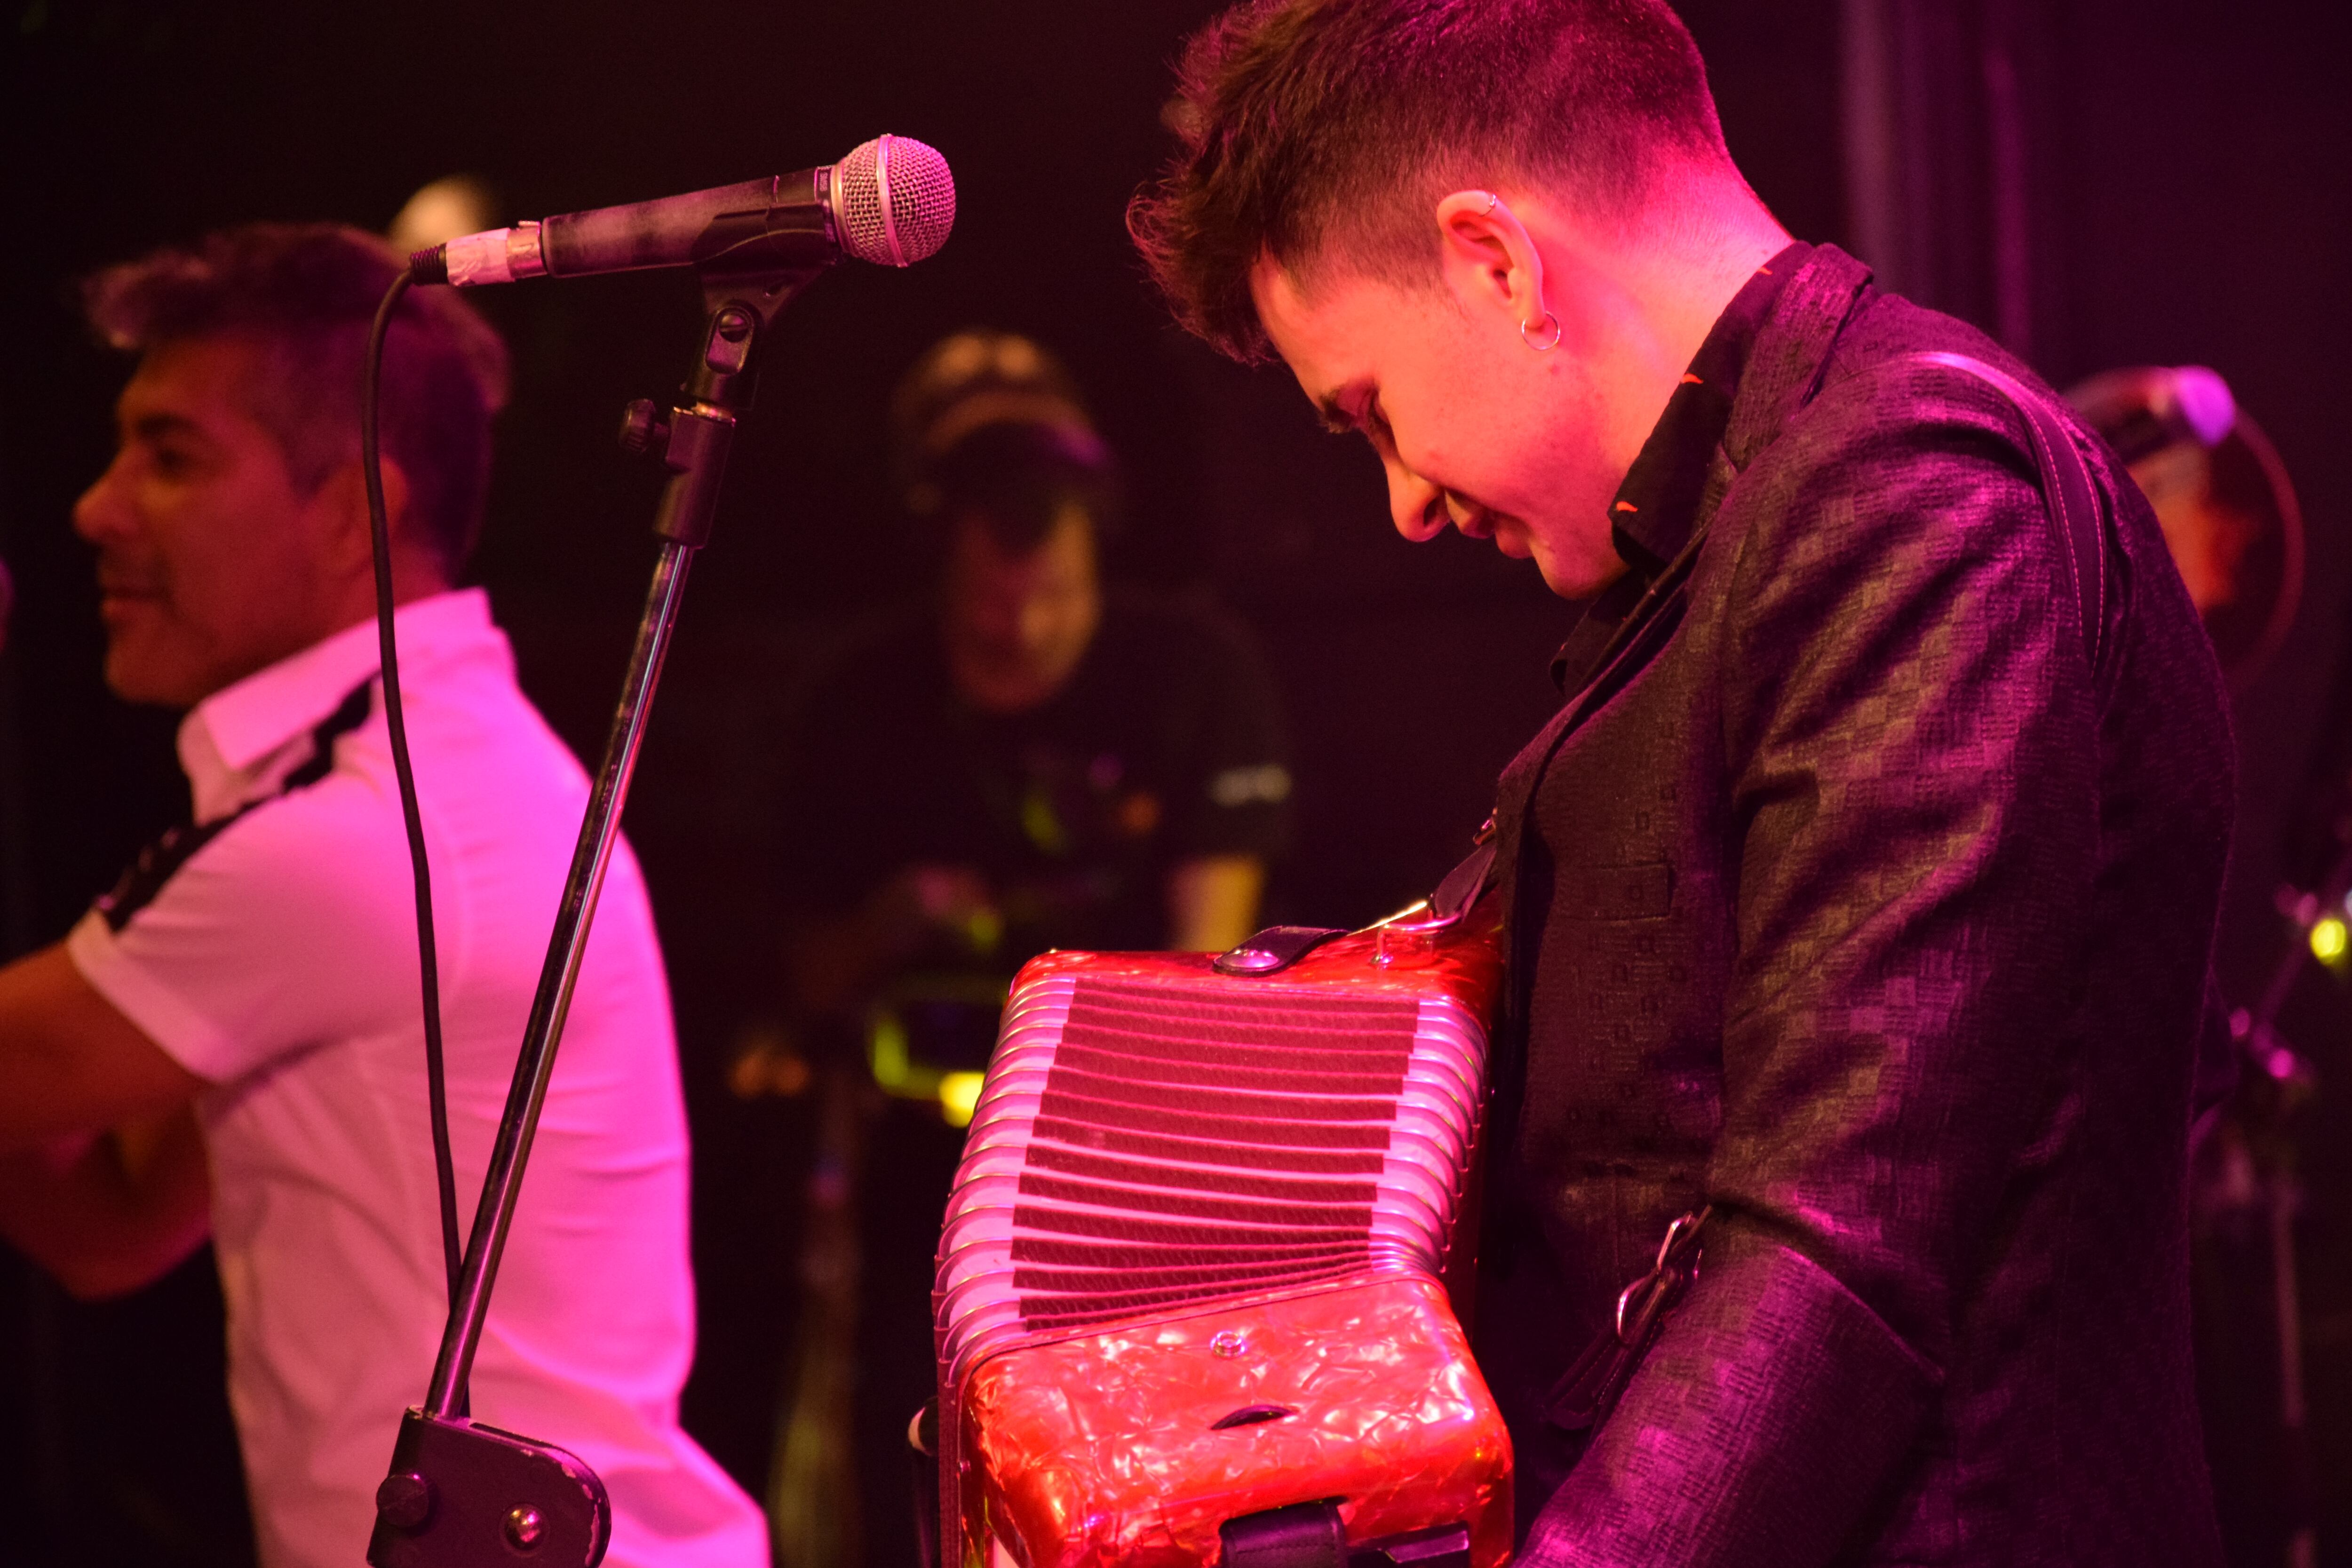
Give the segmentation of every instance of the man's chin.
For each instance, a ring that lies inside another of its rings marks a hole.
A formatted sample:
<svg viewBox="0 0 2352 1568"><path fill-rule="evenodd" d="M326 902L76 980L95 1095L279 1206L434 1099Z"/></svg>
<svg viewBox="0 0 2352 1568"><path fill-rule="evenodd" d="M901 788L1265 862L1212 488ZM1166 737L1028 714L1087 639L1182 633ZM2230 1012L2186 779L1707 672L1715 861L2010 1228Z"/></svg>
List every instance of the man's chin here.
<svg viewBox="0 0 2352 1568"><path fill-rule="evenodd" d="M1547 552L1533 552L1539 573L1548 587L1559 598L1582 601L1595 596L1622 575L1627 568L1624 562L1612 556L1606 563L1565 563L1552 557Z"/></svg>
<svg viewBox="0 0 2352 1568"><path fill-rule="evenodd" d="M206 693L175 661L155 658L148 649L118 642L110 647L103 668L104 681L111 693L125 702L184 710L194 706Z"/></svg>

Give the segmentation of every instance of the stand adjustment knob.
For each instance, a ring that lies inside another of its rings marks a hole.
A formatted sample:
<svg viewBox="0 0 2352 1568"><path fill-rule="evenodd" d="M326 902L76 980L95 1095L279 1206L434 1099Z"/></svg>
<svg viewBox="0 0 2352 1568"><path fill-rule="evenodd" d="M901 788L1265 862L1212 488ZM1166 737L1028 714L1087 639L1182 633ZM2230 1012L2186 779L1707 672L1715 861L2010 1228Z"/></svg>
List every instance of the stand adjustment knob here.
<svg viewBox="0 0 2352 1568"><path fill-rule="evenodd" d="M630 402L625 410L618 435L619 444L625 452L635 457L660 456L666 448L669 434L669 426L658 405L649 399L641 398Z"/></svg>
<svg viewBox="0 0 2352 1568"><path fill-rule="evenodd" d="M433 1488L424 1477L414 1473L396 1473L387 1476L376 1489L377 1516L385 1523L403 1531L415 1531L427 1521L433 1510Z"/></svg>

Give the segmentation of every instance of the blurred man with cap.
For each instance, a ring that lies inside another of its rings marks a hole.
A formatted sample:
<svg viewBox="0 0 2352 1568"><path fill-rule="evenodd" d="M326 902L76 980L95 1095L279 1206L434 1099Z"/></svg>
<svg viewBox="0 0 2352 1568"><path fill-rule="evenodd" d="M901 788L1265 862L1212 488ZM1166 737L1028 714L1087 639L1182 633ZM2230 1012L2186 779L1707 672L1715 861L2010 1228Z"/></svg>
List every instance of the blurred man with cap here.
<svg viewBox="0 0 2352 1568"><path fill-rule="evenodd" d="M929 1389L929 1268L937 1224L1008 982L1024 960L1050 947L1224 949L1253 931L1266 871L1287 843L1291 773L1273 687L1239 627L1198 597L1156 595L1106 584L1102 547L1118 521L1118 473L1068 370L1029 338L973 330L940 341L905 376L892 405L899 496L939 566L931 593L853 641L815 681L792 735L778 812L784 852L772 879L788 905L794 1043L825 1061L868 1058L855 1069L892 1092L888 1162L868 1161L857 1194L865 1284L841 1319L856 1324L858 1452L871 1514L906 1511L904 1423ZM744 1062L738 1087L774 1080L772 1057ZM837 1356L803 1349L820 1381ZM809 1510L781 1498L779 1517Z"/></svg>
<svg viewBox="0 0 2352 1568"><path fill-rule="evenodd" d="M970 331L936 344L905 378L893 405L902 498L940 563L934 595L853 646L815 686L782 807L791 845L783 880L824 932L822 988L856 985L918 934L896 921L909 909L931 910L919 921L970 938L1000 967L1050 946L1224 948L1249 933L1265 873L1286 840L1289 773L1270 687L1246 638L1206 604L1106 588L1101 551L1118 517L1117 473L1066 369L1027 338Z"/></svg>

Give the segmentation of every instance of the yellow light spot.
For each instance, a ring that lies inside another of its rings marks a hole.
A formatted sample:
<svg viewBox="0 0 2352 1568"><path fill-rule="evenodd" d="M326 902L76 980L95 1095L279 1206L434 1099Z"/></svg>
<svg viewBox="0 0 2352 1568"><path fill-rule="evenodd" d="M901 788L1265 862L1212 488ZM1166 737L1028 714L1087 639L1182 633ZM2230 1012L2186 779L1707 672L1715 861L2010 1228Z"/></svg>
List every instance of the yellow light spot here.
<svg viewBox="0 0 2352 1568"><path fill-rule="evenodd" d="M938 1091L943 1117L949 1125L958 1127L969 1126L984 1083L984 1074L975 1071L952 1071L941 1076Z"/></svg>
<svg viewBox="0 0 2352 1568"><path fill-rule="evenodd" d="M2352 937L2344 920L2331 915L2315 921L2308 934L2312 952L2323 962L2332 963L2343 957L2347 950L2347 939Z"/></svg>
<svg viewBox="0 0 2352 1568"><path fill-rule="evenodd" d="M909 1047L905 1029L897 1017L886 1014L873 1020L869 1039L869 1058L872 1072L877 1084L887 1090L895 1090L904 1084L910 1073Z"/></svg>
<svg viewBox="0 0 2352 1568"><path fill-rule="evenodd" d="M1055 809L1053 803L1041 790L1033 788L1024 796L1021 809L1022 824L1025 835L1034 846L1047 854L1057 857L1066 852L1068 846L1068 836Z"/></svg>
<svg viewBox="0 0 2352 1568"><path fill-rule="evenodd" d="M964 937L974 952L992 953L1003 936L1004 923L1003 915L994 908L983 905L977 908L967 917L964 929Z"/></svg>

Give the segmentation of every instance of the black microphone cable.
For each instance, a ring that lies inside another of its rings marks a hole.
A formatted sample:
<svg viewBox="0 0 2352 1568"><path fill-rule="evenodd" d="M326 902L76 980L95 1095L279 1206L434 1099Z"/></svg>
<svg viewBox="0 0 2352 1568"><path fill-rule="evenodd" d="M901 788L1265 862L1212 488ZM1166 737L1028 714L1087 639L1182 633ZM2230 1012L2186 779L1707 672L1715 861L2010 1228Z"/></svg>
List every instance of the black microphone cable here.
<svg viewBox="0 0 2352 1568"><path fill-rule="evenodd" d="M429 866L404 721L394 622L394 600L388 522L379 451L380 383L384 343L398 305L414 280L405 266L384 294L373 323L364 359L361 403L362 460L369 509L382 679L390 746L401 800L414 875L429 1108L447 1291L454 1310L462 1267L455 1180L449 1132L437 963Z"/></svg>

